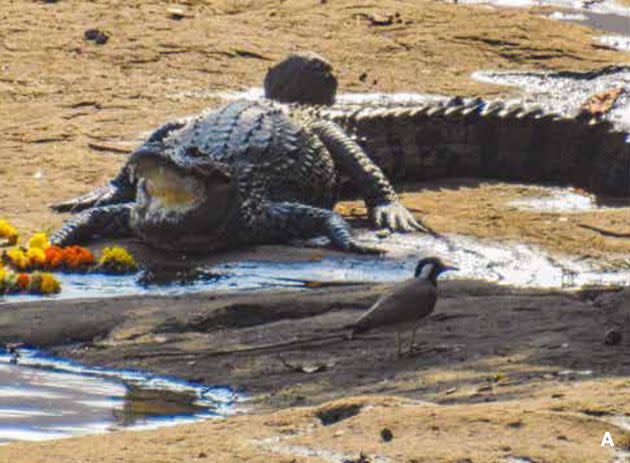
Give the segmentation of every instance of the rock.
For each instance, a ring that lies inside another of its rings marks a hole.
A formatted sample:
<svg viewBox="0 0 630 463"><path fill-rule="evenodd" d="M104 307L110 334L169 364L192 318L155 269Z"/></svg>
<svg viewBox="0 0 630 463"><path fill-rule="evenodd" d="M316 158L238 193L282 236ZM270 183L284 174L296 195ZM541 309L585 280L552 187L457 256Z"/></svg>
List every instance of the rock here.
<svg viewBox="0 0 630 463"><path fill-rule="evenodd" d="M390 442L393 438L393 434L391 430L387 428L383 428L380 433L381 437L384 442Z"/></svg>
<svg viewBox="0 0 630 463"><path fill-rule="evenodd" d="M338 83L330 63L322 57L312 52L305 52L290 55L270 68L264 80L265 97L287 103L296 103L320 105L332 105L335 99Z"/></svg>
<svg viewBox="0 0 630 463"><path fill-rule="evenodd" d="M620 87L593 95L589 98L581 105L578 117L588 120L595 121L602 119L614 106L618 99L624 92L624 88Z"/></svg>
<svg viewBox="0 0 630 463"><path fill-rule="evenodd" d="M183 19L188 16L189 16L183 8L177 7L172 7L167 9L167 14L169 18L175 20L179 20Z"/></svg>
<svg viewBox="0 0 630 463"><path fill-rule="evenodd" d="M623 338L622 334L618 329L614 328L608 330L605 334L604 339L604 344L612 346L620 344Z"/></svg>
<svg viewBox="0 0 630 463"><path fill-rule="evenodd" d="M102 45L106 43L109 39L110 35L106 32L101 31L98 29L92 28L94 29L89 29L84 32L84 38L87 40L93 41L97 44Z"/></svg>

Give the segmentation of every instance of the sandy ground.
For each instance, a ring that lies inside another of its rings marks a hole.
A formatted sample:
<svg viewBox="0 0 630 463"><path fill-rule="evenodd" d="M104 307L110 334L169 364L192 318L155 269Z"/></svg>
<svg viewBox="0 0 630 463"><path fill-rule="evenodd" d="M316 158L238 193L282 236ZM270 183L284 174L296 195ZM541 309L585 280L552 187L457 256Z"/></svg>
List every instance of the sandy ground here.
<svg viewBox="0 0 630 463"><path fill-rule="evenodd" d="M629 380L628 340L616 346L604 345L604 333L613 326L626 333L630 294L625 291L587 291L571 293L514 290L475 283L450 281L443 283L436 313L418 330L419 350L412 356L395 359L393 331L374 333L350 341L330 335L365 310L386 287L381 285L230 295L207 294L164 298L155 297L5 305L0 312L0 342L23 340L88 364L143 369L212 384L231 384L242 389L251 399L242 406L259 411L244 417L144 433L131 432L39 444L13 444L0 448L0 461L32 463L65 462L170 462L185 461L336 462L364 451L374 463L380 454L395 462L502 462L513 455L539 462L612 462L612 451L599 446L605 430L611 432L619 451L628 448ZM323 427L316 414L326 421L359 412L348 404L365 403L357 416ZM391 429L395 440L384 444L379 435L383 428ZM278 414L260 411L282 409Z"/></svg>
<svg viewBox="0 0 630 463"><path fill-rule="evenodd" d="M4 307L0 315L4 340L19 338L50 347L73 341L56 352L88 362L137 366L212 382L234 381L249 386L259 405L274 409L369 393L407 396L409 401L392 397L339 400L370 403L356 416L327 427L320 424L313 408L296 408L152 432L124 433L38 444L15 444L0 448L0 461L38 463L223 461L298 462L337 461L340 454L357 458L361 450L399 462L493 462L517 455L541 462L610 462L613 454L599 446L604 429L612 431L620 450L628 447L628 436L621 426L605 423L628 413L627 346L603 346L603 331L625 319L627 293L589 295L533 295L454 288L438 309L446 318L433 320L422 332L428 349L420 356L395 362L391 360L391 333L351 343L286 350L288 363L335 362L316 375L291 371L274 356L259 354L202 355L219 346L255 345L289 330L309 336L325 333L368 305L380 290L369 287L354 295L324 291L294 302L294 295L235 304L192 298L182 300L140 299ZM369 4L346 0L238 1L186 2L183 20L170 19L168 2L97 1L22 2L5 0L0 11L0 217L13 221L23 232L57 227L64 218L50 213L45 204L86 191L116 173L127 153L148 130L171 118L186 115L218 103L208 92L256 87L270 64L292 51L307 49L322 53L336 65L342 91L411 91L493 95L506 91L471 81L467 76L475 69L590 69L630 62L630 56L597 44L588 28L541 18L531 12L451 5L433 1L386 1ZM577 219L627 232L627 213L598 213L561 221L555 216L507 210L504 199L519 196L519 186L436 183L429 191L404 196L436 229L529 240L556 250L618 257L628 252L628 241L606 238L574 226ZM111 33L108 43L99 46L83 39L84 30L95 27ZM369 17L398 13L402 22L383 27L373 25ZM383 443L378 433L386 426L395 434L393 442ZM334 455L308 454L303 447L332 450ZM227 328L208 334L218 315ZM281 449L273 448L272 436L282 436ZM346 213L359 205L348 203Z"/></svg>

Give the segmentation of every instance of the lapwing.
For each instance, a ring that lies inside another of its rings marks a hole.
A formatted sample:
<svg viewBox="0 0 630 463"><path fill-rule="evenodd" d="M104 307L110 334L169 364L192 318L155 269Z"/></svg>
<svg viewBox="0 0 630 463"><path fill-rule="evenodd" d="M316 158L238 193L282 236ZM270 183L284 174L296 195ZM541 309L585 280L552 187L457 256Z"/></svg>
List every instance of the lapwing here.
<svg viewBox="0 0 630 463"><path fill-rule="evenodd" d="M402 356L401 331L410 330L411 336L408 352L409 354L414 348L416 332L422 320L433 312L438 296L437 279L440 274L449 270L458 270L457 268L443 263L438 257L421 258L416 267L414 277L399 284L390 291L379 298L370 309L357 319L355 323L347 326L352 330L350 336L367 331L387 326L396 326L396 343L398 356Z"/></svg>

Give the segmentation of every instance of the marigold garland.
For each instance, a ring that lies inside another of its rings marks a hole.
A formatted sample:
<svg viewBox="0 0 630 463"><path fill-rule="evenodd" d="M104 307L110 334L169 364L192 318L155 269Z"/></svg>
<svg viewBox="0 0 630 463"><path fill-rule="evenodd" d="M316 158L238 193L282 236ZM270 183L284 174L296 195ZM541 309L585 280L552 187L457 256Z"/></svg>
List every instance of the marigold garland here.
<svg viewBox="0 0 630 463"><path fill-rule="evenodd" d="M34 234L28 241L26 247L15 246L18 240L18 231L6 221L0 220L0 238L5 238L14 246L0 253L0 294L13 293L50 294L57 293L62 289L59 280L52 274L41 270L73 272L96 271L114 274L123 274L136 272L138 267L132 255L124 248L116 246L104 249L98 261L89 249L79 246L60 247L50 244L48 237L44 232Z"/></svg>
<svg viewBox="0 0 630 463"><path fill-rule="evenodd" d="M4 267L0 267L0 294L13 293L48 294L59 293L61 289L59 280L53 275L49 273L36 272L31 275L23 273L18 274Z"/></svg>

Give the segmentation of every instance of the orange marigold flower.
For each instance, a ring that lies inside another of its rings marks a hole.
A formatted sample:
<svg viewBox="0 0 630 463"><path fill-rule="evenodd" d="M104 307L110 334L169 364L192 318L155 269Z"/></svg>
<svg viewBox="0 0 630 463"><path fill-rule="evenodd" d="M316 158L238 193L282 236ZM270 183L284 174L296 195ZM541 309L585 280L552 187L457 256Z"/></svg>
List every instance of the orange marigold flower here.
<svg viewBox="0 0 630 463"><path fill-rule="evenodd" d="M45 251L45 267L48 269L57 269L63 265L63 249L57 246L52 246L48 247Z"/></svg>
<svg viewBox="0 0 630 463"><path fill-rule="evenodd" d="M30 276L27 274L22 273L18 275L16 282L16 286L22 291L26 291L28 288L30 284Z"/></svg>
<svg viewBox="0 0 630 463"><path fill-rule="evenodd" d="M83 247L79 246L70 246L63 249L63 260L67 268L72 269L83 269L88 266L94 264L95 260L93 254L87 249Z"/></svg>

